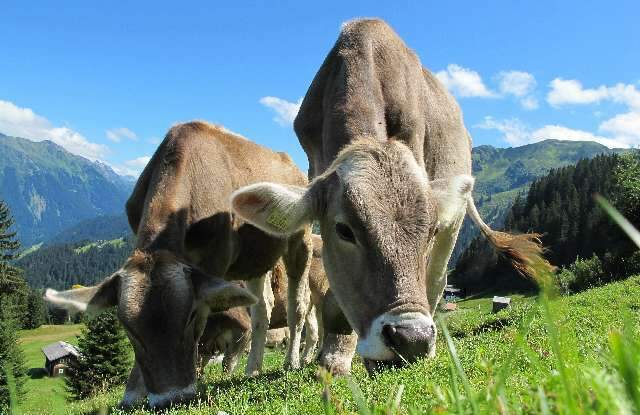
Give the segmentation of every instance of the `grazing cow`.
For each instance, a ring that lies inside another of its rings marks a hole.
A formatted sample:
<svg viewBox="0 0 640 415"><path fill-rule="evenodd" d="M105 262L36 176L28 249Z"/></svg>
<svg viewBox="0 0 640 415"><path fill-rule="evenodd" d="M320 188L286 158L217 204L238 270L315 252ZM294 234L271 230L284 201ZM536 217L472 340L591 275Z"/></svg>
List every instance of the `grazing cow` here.
<svg viewBox="0 0 640 415"><path fill-rule="evenodd" d="M355 338L348 335L352 327L357 335L357 350L371 369L379 363L402 364L435 353L436 328L433 315L446 283L446 268L466 212L494 246L511 258L517 268L531 275L534 265L545 264L538 235L511 235L491 230L481 219L471 198L474 180L471 174L471 141L456 101L432 73L423 68L418 58L385 22L375 19L362 19L345 23L338 39L313 80L294 123L294 128L309 159L311 183L305 188L293 188L271 183L254 184L235 192L232 200L233 210L246 220L273 235L288 235L315 220L319 222L324 245L323 259L331 289L326 301L335 301L332 318L334 339L324 346L320 362L336 373L349 371Z"/></svg>
<svg viewBox="0 0 640 415"><path fill-rule="evenodd" d="M251 322L249 314L245 307L236 307L219 313L214 313L209 316L207 323L198 344L198 353L200 361L200 368L203 369L212 357L223 354L222 363L223 372L228 374L232 372L236 366L243 352L248 348L251 337Z"/></svg>
<svg viewBox="0 0 640 415"><path fill-rule="evenodd" d="M222 128L202 122L190 122L172 127L137 181L126 207L130 224L137 236L135 253L120 270L96 287L58 293L50 289L46 295L47 300L60 304L90 310L117 305L119 317L133 345L136 363L129 380L123 405L133 405L148 395L151 406L162 407L194 397L197 344L210 311L221 311L236 306L248 306L256 297L239 286L210 277L219 276L229 280L246 280L250 290L259 297L252 307L252 351L247 368L249 374L255 373L261 360L267 321L263 297L265 276L281 256L288 272L288 314L291 339L286 361L287 367L298 367L300 338L308 306L308 269L312 253L309 227L302 228L284 238L267 234L232 214L229 201L231 193L242 186L262 180L274 181L286 186L305 186L306 178L287 155L269 150Z"/></svg>
<svg viewBox="0 0 640 415"><path fill-rule="evenodd" d="M250 336L250 327L246 323L250 317L245 308L235 308L228 311L211 315L200 341L200 348L205 364L215 352L223 353L223 369L225 373L231 372L245 348L242 342ZM309 281L311 304L305 322L305 338L304 347L301 359L306 364L312 361L318 342L323 337L322 320L323 301L328 288L328 283L322 262L322 241L320 237L312 234L313 250L313 255L308 277ZM269 274L264 296L266 311L270 332L287 328L287 277L286 270L282 261L278 261ZM269 342L265 337L265 344Z"/></svg>

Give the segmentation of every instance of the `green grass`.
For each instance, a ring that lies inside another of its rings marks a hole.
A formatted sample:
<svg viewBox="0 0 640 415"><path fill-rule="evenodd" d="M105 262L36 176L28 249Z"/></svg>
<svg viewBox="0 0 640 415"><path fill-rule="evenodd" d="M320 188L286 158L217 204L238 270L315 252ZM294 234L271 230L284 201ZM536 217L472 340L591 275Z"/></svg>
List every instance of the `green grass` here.
<svg viewBox="0 0 640 415"><path fill-rule="evenodd" d="M124 238L118 238L112 240L92 242L74 249L76 254L81 254L93 248L101 249L107 246L112 246L116 248L122 247L125 243Z"/></svg>
<svg viewBox="0 0 640 415"><path fill-rule="evenodd" d="M536 297L514 296L513 307L497 314L490 314L490 295L459 302L459 310L442 316L448 330L448 337L441 323L437 357L432 360L422 360L406 368L387 371L372 377L367 376L361 362L355 358L352 379L334 379L318 373L315 364L295 372L281 372L282 352L268 353L265 374L255 379L246 379L239 372L227 379L215 368L206 373L200 387L200 401L190 406L171 410L170 414L207 414L222 410L232 414L277 414L368 413L392 413L397 400L400 413L498 413L502 409L506 413L540 413L547 409L552 413L630 413L631 397L638 395L638 358L630 341L640 335L640 276L571 296L540 303ZM120 388L90 400L73 404L68 411L73 414L87 413L114 406L122 396L124 389ZM626 336L621 334L627 321ZM135 414L151 413L140 409Z"/></svg>
<svg viewBox="0 0 640 415"><path fill-rule="evenodd" d="M26 366L29 372L25 386L26 394L18 404L17 413L24 414L64 414L68 405L63 377L49 378L44 371L44 356L40 348L46 345L61 340L76 344L76 337L80 332L81 325L47 325L33 330L23 330L19 332L19 343L24 353Z"/></svg>

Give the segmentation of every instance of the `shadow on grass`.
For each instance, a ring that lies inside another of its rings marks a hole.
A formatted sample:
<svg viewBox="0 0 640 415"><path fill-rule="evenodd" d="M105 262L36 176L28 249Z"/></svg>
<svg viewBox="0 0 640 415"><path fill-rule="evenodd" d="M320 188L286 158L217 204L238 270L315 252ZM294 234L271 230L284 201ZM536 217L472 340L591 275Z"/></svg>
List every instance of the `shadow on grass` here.
<svg viewBox="0 0 640 415"><path fill-rule="evenodd" d="M28 376L32 379L39 379L43 378L47 376L47 371L43 368L40 367L36 368L29 368L27 372Z"/></svg>
<svg viewBox="0 0 640 415"><path fill-rule="evenodd" d="M475 336L483 333L503 330L508 327L514 324L513 319L506 317L494 319L485 322L477 326L472 329L467 331L459 330L451 331L450 335L454 338L458 339L470 336Z"/></svg>

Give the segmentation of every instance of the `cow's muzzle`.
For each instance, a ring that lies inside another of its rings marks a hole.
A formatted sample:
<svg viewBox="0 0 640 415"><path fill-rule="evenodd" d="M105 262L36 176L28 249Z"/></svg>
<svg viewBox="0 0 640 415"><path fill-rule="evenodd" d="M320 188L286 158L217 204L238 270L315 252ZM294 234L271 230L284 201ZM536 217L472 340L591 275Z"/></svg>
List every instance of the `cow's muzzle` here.
<svg viewBox="0 0 640 415"><path fill-rule="evenodd" d="M436 334L436 328L434 323L429 319L417 319L397 323L385 324L382 328L382 335L385 344L396 354L397 360L403 363L409 363L413 362L418 358L429 354L435 344Z"/></svg>
<svg viewBox="0 0 640 415"><path fill-rule="evenodd" d="M149 403L152 408L157 409L164 409L174 405L177 405L187 403L195 397L195 388L193 384L187 387L159 394L149 394Z"/></svg>

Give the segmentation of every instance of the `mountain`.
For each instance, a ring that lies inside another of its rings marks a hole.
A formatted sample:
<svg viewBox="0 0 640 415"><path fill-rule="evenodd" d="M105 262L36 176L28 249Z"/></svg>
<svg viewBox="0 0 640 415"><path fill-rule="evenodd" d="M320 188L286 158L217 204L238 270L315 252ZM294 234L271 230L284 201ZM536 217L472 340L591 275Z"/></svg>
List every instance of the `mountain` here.
<svg viewBox="0 0 640 415"><path fill-rule="evenodd" d="M35 142L25 139L0 134L0 199L7 201L16 222L15 230L24 246L29 246L49 239L84 220L106 215L121 215L124 211L124 205L133 187L133 181L117 175L112 169L103 163L95 162L72 154L50 141Z"/></svg>
<svg viewBox="0 0 640 415"><path fill-rule="evenodd" d="M610 149L600 144L594 142L551 140L552 139L518 147L506 148L498 148L488 145L484 145L473 148L472 153L472 170L475 178L474 197L476 205L484 220L494 228L501 228L507 213L518 193L525 191L534 180L545 175L552 169L574 164L583 159L590 159L600 154L624 153L625 149ZM451 265L455 265L458 258L478 233L477 228L466 218L451 260Z"/></svg>
<svg viewBox="0 0 640 415"><path fill-rule="evenodd" d="M45 245L68 244L87 241L106 240L112 240L133 235L128 222L126 214L118 215L106 215L84 220L73 226L67 228L45 241Z"/></svg>
<svg viewBox="0 0 640 415"><path fill-rule="evenodd" d="M132 252L134 245L134 237L130 236L98 241L35 246L32 250L26 251L16 262L16 266L24 270L24 278L32 289L39 289L48 287L56 289L69 289L75 284L88 286L97 284L121 267L125 260Z"/></svg>

